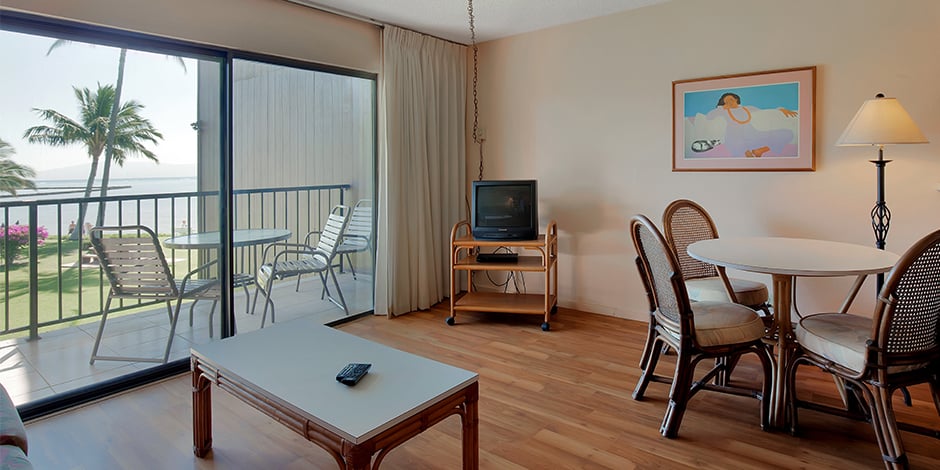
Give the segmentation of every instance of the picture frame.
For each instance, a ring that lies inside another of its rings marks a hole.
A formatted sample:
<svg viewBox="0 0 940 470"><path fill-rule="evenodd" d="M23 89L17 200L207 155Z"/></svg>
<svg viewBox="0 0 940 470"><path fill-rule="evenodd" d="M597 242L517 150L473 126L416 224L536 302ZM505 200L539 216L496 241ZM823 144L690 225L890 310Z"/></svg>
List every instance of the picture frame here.
<svg viewBox="0 0 940 470"><path fill-rule="evenodd" d="M804 67L673 81L673 171L815 171L815 86L816 66Z"/></svg>

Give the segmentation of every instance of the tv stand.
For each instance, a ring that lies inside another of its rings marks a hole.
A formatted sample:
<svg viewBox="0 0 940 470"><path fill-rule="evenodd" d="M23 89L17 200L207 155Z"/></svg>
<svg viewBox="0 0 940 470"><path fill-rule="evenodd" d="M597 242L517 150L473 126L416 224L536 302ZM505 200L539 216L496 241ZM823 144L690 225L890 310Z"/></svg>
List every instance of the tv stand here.
<svg viewBox="0 0 940 470"><path fill-rule="evenodd" d="M450 316L445 320L448 325L455 325L457 311L499 312L543 315L542 331L550 331L550 318L557 310L557 266L558 242L556 222L553 220L548 223L545 233L532 240L497 240L472 238L469 221L458 222L453 228L451 236L450 305ZM543 293L535 294L492 292L482 292L474 289L471 274L475 271L507 271L544 273L545 277ZM499 247L515 248L519 251L535 251L537 255L528 255L518 254L516 259L503 261L479 260L477 253L479 248L496 248ZM467 273L467 282L466 291L458 293L457 274L460 270Z"/></svg>

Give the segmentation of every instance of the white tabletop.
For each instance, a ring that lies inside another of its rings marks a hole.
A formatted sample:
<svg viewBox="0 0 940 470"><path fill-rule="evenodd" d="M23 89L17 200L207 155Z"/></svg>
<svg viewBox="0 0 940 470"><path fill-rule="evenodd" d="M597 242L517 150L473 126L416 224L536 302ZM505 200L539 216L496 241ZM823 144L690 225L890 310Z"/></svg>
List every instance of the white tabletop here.
<svg viewBox="0 0 940 470"><path fill-rule="evenodd" d="M360 443L430 406L436 401L477 380L477 374L366 340L323 325L309 319L298 319L277 324L208 344L193 346L192 352L224 371L223 375L235 375L308 414L312 420L354 443ZM354 386L350 387L335 381L335 375L346 365L353 362L372 363L371 370Z"/></svg>
<svg viewBox="0 0 940 470"><path fill-rule="evenodd" d="M744 271L774 274L802 276L836 276L872 274L889 271L899 259L899 255L872 247L848 243L811 239L768 237L745 237L741 238L720 238L696 242L688 246L688 254L697 260Z"/></svg>
<svg viewBox="0 0 940 470"><path fill-rule="evenodd" d="M286 229L239 229L233 231L233 247L240 247L286 240L292 235L291 231ZM167 248L184 249L196 249L217 248L220 244L220 232L210 232L194 233L165 239L163 243Z"/></svg>

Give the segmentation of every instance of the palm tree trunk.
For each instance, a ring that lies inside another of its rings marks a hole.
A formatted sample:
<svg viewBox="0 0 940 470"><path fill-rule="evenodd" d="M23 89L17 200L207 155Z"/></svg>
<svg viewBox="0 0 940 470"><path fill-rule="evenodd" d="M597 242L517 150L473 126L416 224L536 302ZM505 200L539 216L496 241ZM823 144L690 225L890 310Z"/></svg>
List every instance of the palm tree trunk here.
<svg viewBox="0 0 940 470"><path fill-rule="evenodd" d="M108 192L111 165L113 157L113 150L115 138L115 130L117 121L117 117L120 107L126 57L127 50L123 48L120 51L118 73L115 89L115 93L109 120L102 180L100 193L102 198L106 197ZM100 226L104 225L106 206L105 200L99 203L96 225Z"/></svg>
<svg viewBox="0 0 940 470"><path fill-rule="evenodd" d="M70 240L76 241L81 239L84 227L84 224L88 202L81 202L79 205L79 213L75 227L70 235ZM97 170L99 160L99 156L93 154L90 173L86 185L83 198L87 200L91 195Z"/></svg>

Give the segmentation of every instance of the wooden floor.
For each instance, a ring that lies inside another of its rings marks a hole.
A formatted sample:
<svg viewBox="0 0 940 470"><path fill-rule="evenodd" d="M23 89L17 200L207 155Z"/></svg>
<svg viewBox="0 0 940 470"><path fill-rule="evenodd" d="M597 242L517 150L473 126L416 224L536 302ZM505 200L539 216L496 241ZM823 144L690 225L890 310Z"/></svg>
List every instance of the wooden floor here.
<svg viewBox="0 0 940 470"><path fill-rule="evenodd" d="M652 383L643 402L630 398L639 373L637 364L645 336L645 323L562 309L552 321L552 332L540 331L541 317L488 314L461 314L455 327L445 326L446 307L440 306L391 320L380 317L366 318L341 326L342 330L401 349L474 371L480 374L480 467L485 469L638 468L883 468L870 425L806 410L800 412L801 433L798 438L782 432L761 432L758 423L758 401L704 391L693 398L676 440L663 439L658 431L665 408L668 385ZM269 469L336 468L329 454L221 390L213 389L214 450L205 460L192 456L191 378L187 374L59 415L28 423L30 454L36 468ZM390 453L383 463L383 469L459 469L460 429L458 417L451 417ZM940 468L940 440L902 432L912 468ZM914 408L898 405L899 419L939 428L940 420L924 386L912 389ZM800 373L800 396L833 403L837 398L832 380L807 366ZM757 378L757 361L746 359L736 371L736 381L747 382ZM660 364L662 374L671 374L671 355Z"/></svg>

